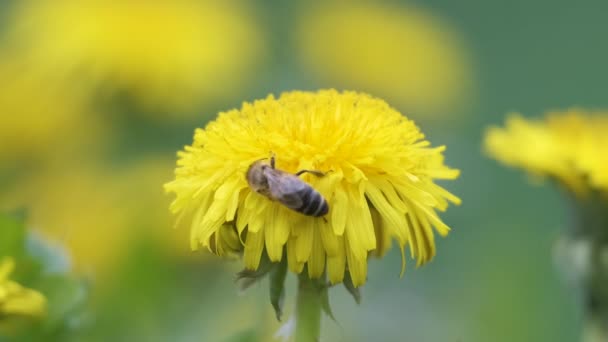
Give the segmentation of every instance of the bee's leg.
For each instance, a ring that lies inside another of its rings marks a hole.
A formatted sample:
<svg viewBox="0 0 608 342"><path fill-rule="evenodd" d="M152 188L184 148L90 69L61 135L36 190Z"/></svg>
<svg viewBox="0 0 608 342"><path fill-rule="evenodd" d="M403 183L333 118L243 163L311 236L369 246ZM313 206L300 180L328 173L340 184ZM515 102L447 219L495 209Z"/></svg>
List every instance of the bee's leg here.
<svg viewBox="0 0 608 342"><path fill-rule="evenodd" d="M296 176L299 176L304 173L310 173L318 177L322 177L326 174L320 171L312 170L301 170L295 173Z"/></svg>
<svg viewBox="0 0 608 342"><path fill-rule="evenodd" d="M275 169L275 157L274 152L271 156L270 161L270 165L272 169Z"/></svg>

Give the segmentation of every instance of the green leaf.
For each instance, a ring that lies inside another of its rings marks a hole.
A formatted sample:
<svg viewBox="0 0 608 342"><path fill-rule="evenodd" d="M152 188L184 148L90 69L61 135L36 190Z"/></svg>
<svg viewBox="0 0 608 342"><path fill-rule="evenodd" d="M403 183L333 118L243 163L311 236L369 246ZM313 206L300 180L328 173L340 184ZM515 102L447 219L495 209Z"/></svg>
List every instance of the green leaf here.
<svg viewBox="0 0 608 342"><path fill-rule="evenodd" d="M269 287L270 297L271 303L274 309L277 320L281 322L282 310L284 302L285 292L285 281L287 273L287 265L286 258L283 258L282 262L277 264L270 272L270 278Z"/></svg>

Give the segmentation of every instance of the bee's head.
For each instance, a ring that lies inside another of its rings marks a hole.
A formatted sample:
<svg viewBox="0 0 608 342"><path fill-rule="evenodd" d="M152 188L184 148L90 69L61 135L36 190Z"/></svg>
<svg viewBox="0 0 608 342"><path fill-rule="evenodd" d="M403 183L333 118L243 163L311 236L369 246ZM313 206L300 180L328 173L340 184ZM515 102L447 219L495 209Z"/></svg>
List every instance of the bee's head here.
<svg viewBox="0 0 608 342"><path fill-rule="evenodd" d="M259 190L268 188L268 182L264 172L266 169L271 167L269 164L261 160L260 160L253 163L248 169L246 174L246 178L250 186L254 191L259 192Z"/></svg>

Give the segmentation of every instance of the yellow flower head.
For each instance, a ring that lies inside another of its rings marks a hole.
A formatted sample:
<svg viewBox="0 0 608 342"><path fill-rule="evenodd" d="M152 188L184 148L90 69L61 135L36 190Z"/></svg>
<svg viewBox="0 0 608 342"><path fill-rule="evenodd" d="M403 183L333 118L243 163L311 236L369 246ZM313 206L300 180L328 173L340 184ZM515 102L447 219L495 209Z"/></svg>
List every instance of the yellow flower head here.
<svg viewBox="0 0 608 342"><path fill-rule="evenodd" d="M261 45L261 32L244 4L213 1L124 1L49 0L45 1L25 1L17 7L9 37L20 52L34 65L46 65L48 69L71 76L85 76L94 85L109 83L132 94L145 107L169 109L171 113L180 113L196 107L201 101L227 94L242 85L247 78L253 74L253 67L260 59L263 49Z"/></svg>
<svg viewBox="0 0 608 342"><path fill-rule="evenodd" d="M471 79L471 70L463 47L455 31L439 18L428 12L412 6L399 6L360 1L356 2L331 2L303 12L297 31L297 40L303 61L320 79L340 87L354 87L375 93L419 114L438 115L455 111L454 107L462 104L469 94Z"/></svg>
<svg viewBox="0 0 608 342"><path fill-rule="evenodd" d="M561 182L569 189L580 195L584 194L591 188L603 187L608 190L608 159L604 150L607 145L608 117L605 113L592 113L578 109L573 110L548 112L546 120L530 120L523 118L518 114L513 114L507 119L505 128L491 127L487 130L485 138L485 148L490 155L509 166L523 168L535 176L555 178Z"/></svg>
<svg viewBox="0 0 608 342"><path fill-rule="evenodd" d="M443 165L443 147L431 148L415 124L381 100L361 93L324 90L316 92L295 91L282 94L277 100L272 96L250 103L244 103L241 109L224 112L204 129L196 129L193 144L180 153L175 179L164 186L166 190L177 195L170 210L181 215L192 214L191 233L192 248L203 246L218 254L237 251L241 240L244 245L244 262L247 269L257 270L264 251L272 262L282 261L284 250L291 272L300 273L307 266L309 277L318 278L326 271L331 283L341 282L347 269L356 287L366 281L368 253L372 252L381 255L389 248L391 239L395 239L403 251L408 245L412 256L422 265L435 255L434 228L441 236L447 235L449 229L437 215L436 210L446 210L449 201L459 203L459 199L434 183L434 179L454 179L460 173ZM323 217L307 216L287 208L284 201L274 201L250 189L245 175L252 163L272 157L276 157L276 169L291 173L301 170L317 170L325 175L302 174L301 179L318 191L327 201L330 211Z"/></svg>
<svg viewBox="0 0 608 342"><path fill-rule="evenodd" d="M10 280L9 277L15 266L13 258L5 258L0 261L0 322L3 317L15 315L16 316L42 317L46 312L46 299L42 294L34 290L26 288L15 282Z"/></svg>

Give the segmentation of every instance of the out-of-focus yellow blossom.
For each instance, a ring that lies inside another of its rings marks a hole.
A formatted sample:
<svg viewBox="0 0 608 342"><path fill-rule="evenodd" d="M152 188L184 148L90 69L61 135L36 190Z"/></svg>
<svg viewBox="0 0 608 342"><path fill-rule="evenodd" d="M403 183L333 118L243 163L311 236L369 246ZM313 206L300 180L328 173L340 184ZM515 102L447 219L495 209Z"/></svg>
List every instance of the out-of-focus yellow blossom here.
<svg viewBox="0 0 608 342"><path fill-rule="evenodd" d="M303 61L319 79L338 87L363 89L396 103L409 112L440 117L454 112L454 107L464 104L471 89L471 71L462 44L453 29L429 12L416 7L381 4L374 2L331 2L303 12L297 31L297 41Z"/></svg>
<svg viewBox="0 0 608 342"><path fill-rule="evenodd" d="M3 198L3 206L8 208L23 207L28 209L28 223L33 229L38 230L45 236L62 243L70 252L77 269L90 269L99 270L112 264L124 249L124 242L132 231L132 227L128 227L129 208L119 205L124 193L113 182L112 175L93 167L82 166L69 168L65 167L50 171L42 172L35 176L23 179L21 184Z"/></svg>
<svg viewBox="0 0 608 342"><path fill-rule="evenodd" d="M203 101L226 95L242 86L254 74L253 66L260 61L263 49L260 29L245 4L234 2L204 1L110 1L47 0L43 1L26 1L18 5L10 28L9 41L32 64L41 65L69 77L82 76L93 86L103 86L126 91L148 110L165 109L176 115L192 110Z"/></svg>
<svg viewBox="0 0 608 342"><path fill-rule="evenodd" d="M13 259L6 257L0 260L0 321L6 317L17 316L42 317L46 312L46 298L38 291L26 288L16 282L9 279L10 274L14 271L15 263Z"/></svg>
<svg viewBox="0 0 608 342"><path fill-rule="evenodd" d="M150 238L156 238L171 242L167 247L183 255L183 248L176 248L188 242L188 235L184 231L177 233L170 229L170 216L166 209L168 200L157 186L170 177L172 161L167 161L152 159L133 163L123 167L112 169L97 165L81 165L70 168L65 166L24 179L11 190L0 198L0 205L6 209L24 207L28 209L28 224L47 237L63 243L72 255L76 268L80 270L92 270L103 273L110 270L129 248L135 238L141 239L142 230Z"/></svg>
<svg viewBox="0 0 608 342"><path fill-rule="evenodd" d="M577 161L580 168L589 178L591 186L608 191L608 112L596 112L586 120L587 125L587 129L583 135L581 153Z"/></svg>
<svg viewBox="0 0 608 342"><path fill-rule="evenodd" d="M167 243L163 244L174 254L182 257L193 256L192 252L182 247L189 242L189 235L186 230L172 229L171 216L166 209L169 202L162 190L157 187L171 177L171 167L174 163L172 159L151 158L138 162L115 174L116 183L116 189L119 189L119 205L129 208L128 216L131 227L125 227L121 229L130 229L140 237L142 230L150 237L157 238Z"/></svg>
<svg viewBox="0 0 608 342"><path fill-rule="evenodd" d="M66 84L21 62L9 58L0 60L0 79L3 85L0 94L0 161L16 159L35 159L50 155L56 155L67 149L74 149L80 147L73 141L86 137L87 148L91 147L96 135L102 130L96 117L90 116L90 111L86 100L81 91L66 86Z"/></svg>
<svg viewBox="0 0 608 342"><path fill-rule="evenodd" d="M485 137L485 149L493 157L509 166L523 168L535 176L552 177L558 180L571 190L580 195L584 195L591 188L603 188L608 189L606 182L608 175L605 148L608 141L606 134L608 127L608 113L592 112L579 109L573 109L565 111L553 111L548 113L545 120L526 119L517 114L511 114L507 119L505 128L491 127L487 130Z"/></svg>
<svg viewBox="0 0 608 342"><path fill-rule="evenodd" d="M310 277L319 278L326 272L331 283L342 282L346 270L350 273L354 285L359 286L366 281L368 252L383 254L390 246L390 240L395 239L403 251L409 245L411 257L417 259L419 265L431 260L435 254L434 229L443 237L450 231L435 212L448 208L448 201L459 203L459 199L434 183L434 179L454 179L460 173L443 165L443 147L432 148L416 125L381 100L361 93L324 90L316 92L287 92L276 99L272 96L250 103L244 103L241 109L224 112L204 129L196 129L193 144L180 153L175 180L165 185L166 190L176 195L170 211L181 215L191 215L191 245L196 249L201 245L220 255L221 240L217 236L229 228L244 241L244 261L246 269L257 270L263 252L274 262L282 260L284 249L290 270L300 274L306 265ZM329 213L323 217L304 216L249 189L245 174L254 161L269 157L276 154L276 168L292 173L303 169L327 172L322 178L304 174L303 179L320 192L328 201ZM228 250L233 250L232 246L223 246Z"/></svg>

